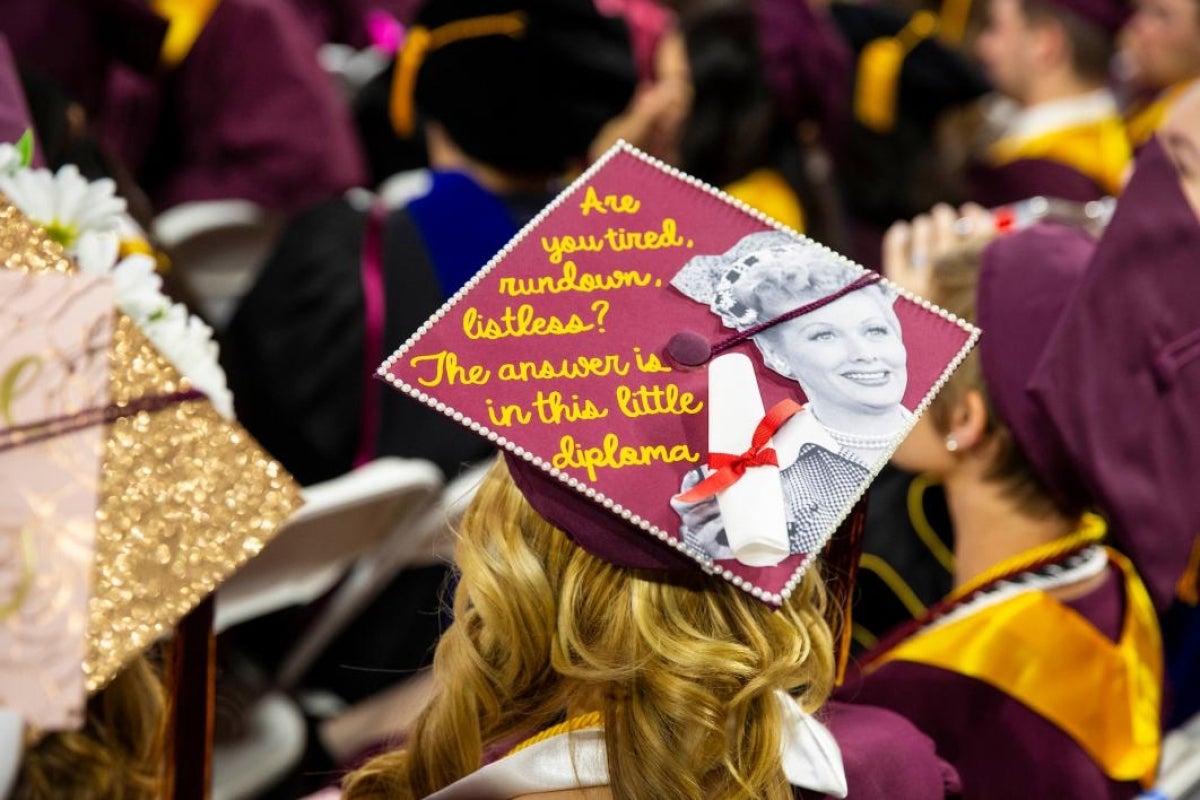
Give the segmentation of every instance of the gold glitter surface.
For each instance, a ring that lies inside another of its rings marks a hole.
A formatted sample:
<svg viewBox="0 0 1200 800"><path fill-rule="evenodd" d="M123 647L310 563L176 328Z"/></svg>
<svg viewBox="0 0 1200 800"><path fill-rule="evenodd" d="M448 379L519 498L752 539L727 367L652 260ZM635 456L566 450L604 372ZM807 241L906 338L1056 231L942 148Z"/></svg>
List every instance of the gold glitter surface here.
<svg viewBox="0 0 1200 800"><path fill-rule="evenodd" d="M153 413L141 413L118 420L109 429L101 484L102 501L98 514L98 541L96 589L90 608L89 654L84 665L90 692L100 688L130 659L166 632L190 609L262 548L298 504L298 492L289 475L262 451L241 428L221 418L207 401L192 401Z"/></svg>
<svg viewBox="0 0 1200 800"><path fill-rule="evenodd" d="M31 272L41 271L74 272L74 267L59 245L48 238L41 227L25 217L0 194L0 257L6 269Z"/></svg>
<svg viewBox="0 0 1200 800"><path fill-rule="evenodd" d="M102 688L126 663L166 632L188 611L253 555L260 551L300 503L299 489L288 473L258 446L242 427L219 416L208 401L191 401L154 412L143 412L118 420L107 430L97 523L95 592L90 605L89 645L84 667L89 693ZM147 395L167 394L190 387L127 317L118 313L110 357L110 401L120 406ZM59 246L0 197L0 259L6 268L24 271L74 271Z"/></svg>

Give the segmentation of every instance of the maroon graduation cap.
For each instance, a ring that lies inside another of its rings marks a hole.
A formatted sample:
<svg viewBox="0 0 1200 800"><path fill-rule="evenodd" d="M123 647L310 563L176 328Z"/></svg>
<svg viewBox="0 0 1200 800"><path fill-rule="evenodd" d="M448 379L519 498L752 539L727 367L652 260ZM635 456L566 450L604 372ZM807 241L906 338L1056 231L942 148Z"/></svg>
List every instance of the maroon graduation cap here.
<svg viewBox="0 0 1200 800"><path fill-rule="evenodd" d="M501 447L519 487L534 508L591 553L613 564L677 575L715 573L769 604L779 605L862 497L866 488L979 335L973 327L699 181L620 142L563 192L382 365L378 374L401 390L471 429Z"/></svg>

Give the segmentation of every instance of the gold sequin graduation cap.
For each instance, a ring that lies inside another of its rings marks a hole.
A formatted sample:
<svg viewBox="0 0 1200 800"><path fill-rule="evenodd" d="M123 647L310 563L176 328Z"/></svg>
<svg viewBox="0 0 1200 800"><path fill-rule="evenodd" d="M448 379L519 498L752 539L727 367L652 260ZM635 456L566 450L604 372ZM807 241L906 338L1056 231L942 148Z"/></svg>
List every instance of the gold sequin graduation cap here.
<svg viewBox="0 0 1200 800"><path fill-rule="evenodd" d="M108 407L99 410L104 432L96 508L93 586L87 610L86 651L82 666L88 692L100 690L125 665L174 626L194 606L264 546L301 502L298 488L283 468L266 454L238 424L226 419L157 351L131 319L114 309L108 358ZM75 265L46 233L0 197L0 261L5 271L76 274Z"/></svg>

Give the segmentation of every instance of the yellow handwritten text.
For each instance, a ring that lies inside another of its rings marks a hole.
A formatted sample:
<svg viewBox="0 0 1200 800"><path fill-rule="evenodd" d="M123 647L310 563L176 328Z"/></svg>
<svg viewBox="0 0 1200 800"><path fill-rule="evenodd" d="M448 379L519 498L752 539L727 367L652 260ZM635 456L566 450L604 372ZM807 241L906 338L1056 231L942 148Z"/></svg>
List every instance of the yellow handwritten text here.
<svg viewBox="0 0 1200 800"><path fill-rule="evenodd" d="M532 404L540 421L547 424L558 424L564 421L571 422L602 419L608 416L610 410L597 407L592 400L581 401L579 394L572 394L569 401L565 400L563 393L556 391L544 392L539 390Z"/></svg>
<svg viewBox="0 0 1200 800"><path fill-rule="evenodd" d="M484 385L490 380L491 371L479 365L465 367L460 364L455 353L443 350L435 354L413 357L410 361L410 366L419 367L428 362L434 369L433 378L418 377L417 382L423 386L433 387L445 382L452 385L458 383L469 385Z"/></svg>
<svg viewBox="0 0 1200 800"><path fill-rule="evenodd" d="M605 232L605 241L613 251L640 250L656 250L683 246L686 241L678 234L676 221L671 218L667 218L662 221L661 231L652 230L644 231L628 231L624 228L610 229Z"/></svg>
<svg viewBox="0 0 1200 800"><path fill-rule="evenodd" d="M641 385L635 389L624 385L617 386L616 395L619 410L626 416L632 418L656 415L691 415L700 413L704 408L704 402L697 400L691 392L682 391L674 384L663 387Z"/></svg>
<svg viewBox="0 0 1200 800"><path fill-rule="evenodd" d="M585 470L592 481L596 480L598 468L620 469L631 466L646 466L656 463L699 462L700 455L692 451L686 444L662 445L622 446L615 434L610 433L604 436L600 447L583 447L571 435L563 436L560 441L560 451L551 458L552 465L559 469L580 468Z"/></svg>
<svg viewBox="0 0 1200 800"><path fill-rule="evenodd" d="M552 264L562 263L564 255L568 255L578 252L601 252L607 249L618 252L633 250L646 251L686 246L686 240L679 234L677 223L673 218L665 218L659 230L631 231L624 228L609 228L602 237L590 234L580 235L565 235L550 237L543 236L541 240L543 248Z"/></svg>
<svg viewBox="0 0 1200 800"><path fill-rule="evenodd" d="M644 373L668 373L673 371L670 367L662 363L657 354L651 354L648 356L642 356L640 348L633 348L637 368Z"/></svg>
<svg viewBox="0 0 1200 800"><path fill-rule="evenodd" d="M544 249L548 254L550 263L557 264L562 262L564 254L570 254L578 252L602 252L605 246L605 238L592 235L564 235L548 238L543 236L541 241Z"/></svg>
<svg viewBox="0 0 1200 800"><path fill-rule="evenodd" d="M523 304L515 309L506 306L499 318L484 317L475 307L468 308L464 314L462 325L465 335L471 339L499 339L543 335L558 336L578 334L593 330L597 326L572 313L566 320L554 315L538 316L531 305Z"/></svg>
<svg viewBox="0 0 1200 800"><path fill-rule="evenodd" d="M527 410L516 404L503 404L497 409L492 400L487 399L487 413L492 424L496 426L511 427L514 423L527 424L532 421L532 414Z"/></svg>
<svg viewBox="0 0 1200 800"><path fill-rule="evenodd" d="M603 377L611 375L625 376L629 373L631 366L629 362L617 355L610 354L603 356L580 356L555 362L549 360L509 362L500 365L497 370L498 380L526 382L532 380L575 379L594 377Z"/></svg>
<svg viewBox="0 0 1200 800"><path fill-rule="evenodd" d="M576 292L585 293L616 290L628 287L646 287L653 281L653 274L631 270L616 270L610 273L580 273L574 261L569 260L562 264L560 276L542 276L531 278L517 278L509 277L501 278L499 284L499 293L511 296L519 296Z"/></svg>
<svg viewBox="0 0 1200 800"><path fill-rule="evenodd" d="M589 186L586 192L584 201L579 205L583 216L587 216L592 210L602 214L607 214L610 210L616 213L634 214L640 209L641 203L630 195L605 195L602 201L594 187Z"/></svg>

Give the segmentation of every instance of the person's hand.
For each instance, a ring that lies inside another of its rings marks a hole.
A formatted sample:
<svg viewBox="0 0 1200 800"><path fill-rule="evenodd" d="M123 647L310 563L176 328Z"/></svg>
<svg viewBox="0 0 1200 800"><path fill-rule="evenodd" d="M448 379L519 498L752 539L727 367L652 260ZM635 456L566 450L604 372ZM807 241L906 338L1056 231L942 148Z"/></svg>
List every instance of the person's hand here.
<svg viewBox="0 0 1200 800"><path fill-rule="evenodd" d="M957 211L947 204L938 204L929 213L918 216L910 222L897 222L890 227L883 240L882 259L884 276L897 285L920 296L928 297L930 287L929 277L934 263L968 239L994 235L995 227L991 214L979 205L970 203L963 206Z"/></svg>
<svg viewBox="0 0 1200 800"><path fill-rule="evenodd" d="M691 111L693 92L683 37L678 31L668 31L658 45L656 61L656 78L654 82L640 85L625 111L602 127L589 148L589 160L594 161L621 138L644 151L670 164L678 165L683 126Z"/></svg>

